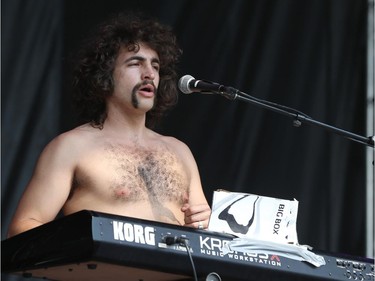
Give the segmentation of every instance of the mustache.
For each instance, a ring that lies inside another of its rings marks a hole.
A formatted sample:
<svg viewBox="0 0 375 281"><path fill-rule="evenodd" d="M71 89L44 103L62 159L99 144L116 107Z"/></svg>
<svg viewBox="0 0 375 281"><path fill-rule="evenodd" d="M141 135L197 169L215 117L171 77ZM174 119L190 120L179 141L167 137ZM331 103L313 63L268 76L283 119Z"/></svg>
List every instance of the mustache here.
<svg viewBox="0 0 375 281"><path fill-rule="evenodd" d="M154 83L153 80L145 80L141 82L136 84L133 89L133 92L136 92L137 91L142 87L149 84L152 85L155 91L155 93L157 92L157 88Z"/></svg>
<svg viewBox="0 0 375 281"><path fill-rule="evenodd" d="M138 97L137 99L136 93L140 88L144 86L149 84L153 86L155 95L157 92L157 88L154 83L153 80L145 80L141 82L136 84L134 87L132 91L131 100L132 104L134 108L138 108L139 104Z"/></svg>

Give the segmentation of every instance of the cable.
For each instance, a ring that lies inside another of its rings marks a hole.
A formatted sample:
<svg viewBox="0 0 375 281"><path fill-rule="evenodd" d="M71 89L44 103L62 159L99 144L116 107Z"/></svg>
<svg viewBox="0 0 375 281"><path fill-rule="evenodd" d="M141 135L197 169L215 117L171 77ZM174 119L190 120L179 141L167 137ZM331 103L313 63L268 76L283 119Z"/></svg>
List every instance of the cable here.
<svg viewBox="0 0 375 281"><path fill-rule="evenodd" d="M188 244L188 239L183 237L173 236L169 235L162 238L167 245L179 244L185 246L186 249L190 260L193 272L194 278L195 281L198 281L197 273L196 271L194 262L192 256L190 252L190 248Z"/></svg>
<svg viewBox="0 0 375 281"><path fill-rule="evenodd" d="M194 276L194 280L197 281L198 281L197 275L194 262L192 256L190 252L190 248L188 244L188 239L183 239L183 244L186 248L191 264Z"/></svg>
<svg viewBox="0 0 375 281"><path fill-rule="evenodd" d="M285 110L291 113L299 115L309 119L313 119L311 117L304 113L300 111L293 108L275 103L265 100L257 98L246 93L238 91L240 92L238 94L252 100L269 105L280 109Z"/></svg>

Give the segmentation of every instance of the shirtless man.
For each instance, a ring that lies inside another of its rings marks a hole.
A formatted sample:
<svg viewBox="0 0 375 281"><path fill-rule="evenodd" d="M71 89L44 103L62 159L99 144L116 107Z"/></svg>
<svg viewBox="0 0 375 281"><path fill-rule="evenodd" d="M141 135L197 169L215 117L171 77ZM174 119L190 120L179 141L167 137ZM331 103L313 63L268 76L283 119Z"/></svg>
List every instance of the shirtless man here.
<svg viewBox="0 0 375 281"><path fill-rule="evenodd" d="M41 154L32 177L20 201L9 229L9 237L53 220L61 210L66 215L85 209L199 228L207 228L211 210L203 193L198 168L190 150L185 144L175 138L161 135L150 129L155 120L177 100L176 75L174 67L180 54L175 38L167 27L157 22L132 15L121 15L100 26L96 37L88 41L78 63L74 79L77 90L77 103L81 108L82 116L86 123L58 136L48 144Z"/></svg>

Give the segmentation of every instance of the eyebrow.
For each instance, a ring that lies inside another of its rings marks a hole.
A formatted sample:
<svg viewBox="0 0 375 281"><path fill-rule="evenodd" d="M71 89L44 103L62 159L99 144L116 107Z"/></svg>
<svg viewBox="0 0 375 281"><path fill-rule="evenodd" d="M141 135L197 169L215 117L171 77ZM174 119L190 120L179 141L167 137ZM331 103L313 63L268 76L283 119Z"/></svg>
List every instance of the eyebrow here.
<svg viewBox="0 0 375 281"><path fill-rule="evenodd" d="M144 61L147 59L145 57L134 55L136 56L132 56L125 60L125 64L126 63L133 60ZM152 58L151 61L152 63L156 62L156 63L160 64L160 63L159 59L155 58Z"/></svg>

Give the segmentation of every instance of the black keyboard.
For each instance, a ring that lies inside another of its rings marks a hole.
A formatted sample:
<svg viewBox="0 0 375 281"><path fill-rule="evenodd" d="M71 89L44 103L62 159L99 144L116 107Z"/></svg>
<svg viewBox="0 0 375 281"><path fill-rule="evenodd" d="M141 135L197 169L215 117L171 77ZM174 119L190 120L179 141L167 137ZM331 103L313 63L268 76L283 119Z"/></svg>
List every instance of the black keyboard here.
<svg viewBox="0 0 375 281"><path fill-rule="evenodd" d="M8 239L2 241L2 272L50 280L83 281L124 281L193 280L193 263L199 280L206 280L207 276L214 276L212 280L219 277L222 281L254 280L374 280L374 260L358 257L351 257L315 252L325 259L326 265L318 267L276 254L258 254L235 252L224 254L221 249L223 245L234 238L230 235L138 219L90 211L82 211L56 220Z"/></svg>

